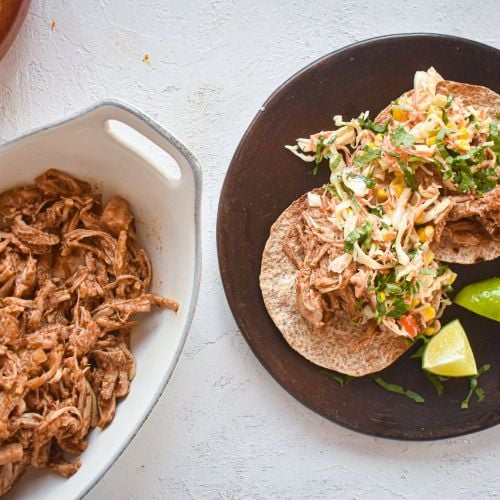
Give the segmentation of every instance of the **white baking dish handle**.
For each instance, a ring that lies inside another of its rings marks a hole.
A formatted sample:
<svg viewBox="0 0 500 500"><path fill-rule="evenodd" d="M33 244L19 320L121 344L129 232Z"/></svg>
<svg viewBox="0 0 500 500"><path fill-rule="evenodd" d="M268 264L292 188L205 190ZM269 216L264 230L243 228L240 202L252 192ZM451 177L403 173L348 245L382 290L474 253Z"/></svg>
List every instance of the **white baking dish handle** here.
<svg viewBox="0 0 500 500"><path fill-rule="evenodd" d="M180 184L185 183L188 179L194 183L196 193L199 195L201 190L201 169L199 164L194 156L182 142L149 117L138 110L122 102L113 100L106 100L82 115L80 119L92 121L99 120L105 130L108 121L115 120L123 123L141 134L167 153L174 159L180 169L181 175Z"/></svg>

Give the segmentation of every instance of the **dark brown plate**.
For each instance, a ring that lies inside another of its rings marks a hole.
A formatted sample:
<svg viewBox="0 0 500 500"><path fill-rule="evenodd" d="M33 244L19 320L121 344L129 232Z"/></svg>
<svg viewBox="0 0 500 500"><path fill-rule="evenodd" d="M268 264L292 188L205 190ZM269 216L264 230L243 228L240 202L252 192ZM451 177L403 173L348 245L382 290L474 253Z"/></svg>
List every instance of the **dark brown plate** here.
<svg viewBox="0 0 500 500"><path fill-rule="evenodd" d="M254 119L240 143L227 173L219 204L217 238L220 269L227 298L238 325L256 356L279 383L303 404L335 422L364 433L399 439L423 440L450 437L485 429L500 422L500 334L498 324L455 306L449 308L443 321L459 317L468 333L478 364L491 363L491 370L480 379L487 398L481 404L474 400L469 410L460 410L460 402L467 392L468 380L458 379L447 382L444 396L439 398L419 367L419 362L406 355L382 373L385 380L409 387L425 396L425 404L417 404L406 398L383 390L369 378L358 379L343 388L323 374L321 369L303 358L289 347L265 310L258 282L263 248L273 222L290 203L302 194L328 180L326 168L316 177L309 175L307 165L284 149L284 145L318 130L332 128L332 115L340 114L350 118L369 108L373 117L388 103L412 86L414 72L432 65L447 79L484 85L500 93L500 50L464 39L440 35L417 34L382 37L355 44L332 53L313 63L295 75L274 92ZM459 277L456 283L457 290L467 283L500 274L497 261L469 266L456 266Z"/></svg>
<svg viewBox="0 0 500 500"><path fill-rule="evenodd" d="M31 0L4 0L0 2L1 6L0 13L0 60L3 58L13 43L22 25L30 6Z"/></svg>

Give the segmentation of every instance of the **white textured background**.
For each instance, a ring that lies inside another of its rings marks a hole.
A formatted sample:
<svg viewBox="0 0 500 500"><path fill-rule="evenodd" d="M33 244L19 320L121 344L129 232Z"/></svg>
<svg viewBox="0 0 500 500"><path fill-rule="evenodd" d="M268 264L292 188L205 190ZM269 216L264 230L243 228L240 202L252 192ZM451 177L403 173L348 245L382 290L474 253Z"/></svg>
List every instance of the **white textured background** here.
<svg viewBox="0 0 500 500"><path fill-rule="evenodd" d="M393 32L427 31L448 33L472 38L500 48L500 17L497 0L439 2L435 0L405 1L301 1L34 0L29 16L17 43L0 65L0 139L8 139L24 131L70 114L106 96L123 99L147 112L186 142L198 157L204 168L203 236L204 264L201 293L195 320L183 354L171 382L156 409L120 460L89 495L88 499L207 498L375 498L492 498L500 495L500 427L467 437L431 443L394 442L358 435L325 420L300 405L274 382L253 356L236 327L226 303L219 278L215 246L215 223L218 198L224 175L237 142L263 101L284 79L319 56L357 40ZM151 56L149 65L142 61L145 54Z"/></svg>

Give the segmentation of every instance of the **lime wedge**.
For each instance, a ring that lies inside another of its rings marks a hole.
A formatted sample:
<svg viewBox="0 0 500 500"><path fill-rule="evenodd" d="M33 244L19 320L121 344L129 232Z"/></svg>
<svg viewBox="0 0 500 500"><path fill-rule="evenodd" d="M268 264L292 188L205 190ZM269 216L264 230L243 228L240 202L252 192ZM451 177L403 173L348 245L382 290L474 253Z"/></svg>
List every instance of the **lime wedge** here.
<svg viewBox="0 0 500 500"><path fill-rule="evenodd" d="M496 277L479 282L471 284L463 288L457 295L455 299L455 303L475 313L500 322L500 278Z"/></svg>
<svg viewBox="0 0 500 500"><path fill-rule="evenodd" d="M429 342L426 347L423 357L423 361L422 368L434 374L449 377L461 377L477 375L477 368L473 353L466 334L462 326L458 320L454 320L443 327Z"/></svg>

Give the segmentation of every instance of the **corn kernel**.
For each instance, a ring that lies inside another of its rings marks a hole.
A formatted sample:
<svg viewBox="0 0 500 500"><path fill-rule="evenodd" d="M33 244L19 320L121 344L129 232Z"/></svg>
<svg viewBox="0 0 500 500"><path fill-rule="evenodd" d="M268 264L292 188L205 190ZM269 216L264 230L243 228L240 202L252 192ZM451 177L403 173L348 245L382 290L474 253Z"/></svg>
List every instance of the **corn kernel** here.
<svg viewBox="0 0 500 500"><path fill-rule="evenodd" d="M423 259L425 264L428 265L433 261L434 257L434 253L430 250L427 250L423 252Z"/></svg>
<svg viewBox="0 0 500 500"><path fill-rule="evenodd" d="M436 314L434 307L433 307L429 305L423 307L420 311L420 313L426 322L428 322L435 318Z"/></svg>
<svg viewBox="0 0 500 500"><path fill-rule="evenodd" d="M436 326L431 325L424 330L424 334L428 336L430 336L434 335L437 331L437 330Z"/></svg>
<svg viewBox="0 0 500 500"><path fill-rule="evenodd" d="M420 300L418 298L414 298L412 301L411 306L413 308L417 307L420 303Z"/></svg>
<svg viewBox="0 0 500 500"><path fill-rule="evenodd" d="M371 148L375 148L376 146L377 145L373 142L369 142L368 141L367 146Z"/></svg>
<svg viewBox="0 0 500 500"><path fill-rule="evenodd" d="M379 292L378 297L380 302L384 302L386 299L385 293L383 292Z"/></svg>
<svg viewBox="0 0 500 500"><path fill-rule="evenodd" d="M470 145L468 141L463 139L459 139L455 141L455 145L459 151L464 153L470 151Z"/></svg>
<svg viewBox="0 0 500 500"><path fill-rule="evenodd" d="M403 177L397 176L391 181L390 185L392 193L399 197L402 193L405 187L405 185Z"/></svg>
<svg viewBox="0 0 500 500"><path fill-rule="evenodd" d="M459 133L458 135L459 139L468 139L469 137L469 132L466 127L462 127L459 129Z"/></svg>
<svg viewBox="0 0 500 500"><path fill-rule="evenodd" d="M377 201L381 202L385 202L388 198L388 193L386 188L377 188L376 191L376 195Z"/></svg>
<svg viewBox="0 0 500 500"><path fill-rule="evenodd" d="M432 136L426 139L426 145L429 146L436 144L436 136Z"/></svg>
<svg viewBox="0 0 500 500"><path fill-rule="evenodd" d="M395 240L396 236L395 234L387 231L382 231L382 237L383 241L391 241Z"/></svg>
<svg viewBox="0 0 500 500"><path fill-rule="evenodd" d="M454 122L455 121L449 120L446 125L447 128L450 129L456 129L457 127L456 123Z"/></svg>
<svg viewBox="0 0 500 500"><path fill-rule="evenodd" d="M446 280L443 282L447 285L449 285L453 284L456 279L457 275L457 274L451 271L448 271L448 276Z"/></svg>
<svg viewBox="0 0 500 500"><path fill-rule="evenodd" d="M433 238L435 231L434 226L432 225L427 225L423 227L421 227L417 230L417 234L420 242L424 242L429 241Z"/></svg>
<svg viewBox="0 0 500 500"><path fill-rule="evenodd" d="M404 186L400 184L398 184L394 186L394 191L395 195L399 197L402 193L404 189Z"/></svg>
<svg viewBox="0 0 500 500"><path fill-rule="evenodd" d="M447 102L447 98L445 95L441 94L437 94L434 99L433 102L434 105L440 108L444 108L445 107Z"/></svg>
<svg viewBox="0 0 500 500"><path fill-rule="evenodd" d="M415 219L415 223L418 224L422 224L424 220L426 215L424 211L422 211Z"/></svg>
<svg viewBox="0 0 500 500"><path fill-rule="evenodd" d="M392 109L391 114L392 112L392 115L395 120L400 122L405 121L408 119L408 112L404 110L398 109Z"/></svg>

